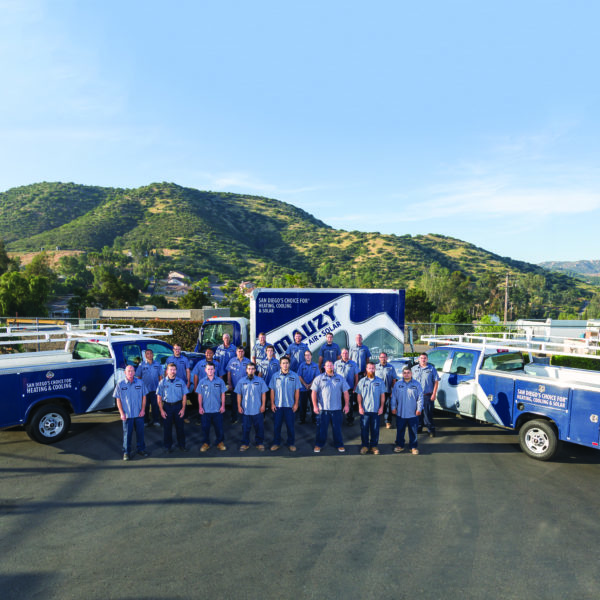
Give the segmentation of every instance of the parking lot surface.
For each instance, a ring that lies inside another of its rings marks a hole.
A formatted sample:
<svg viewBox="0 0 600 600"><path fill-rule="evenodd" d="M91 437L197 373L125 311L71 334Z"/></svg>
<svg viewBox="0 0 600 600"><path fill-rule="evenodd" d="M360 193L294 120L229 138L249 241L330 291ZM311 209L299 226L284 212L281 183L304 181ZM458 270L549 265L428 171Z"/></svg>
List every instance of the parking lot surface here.
<svg viewBox="0 0 600 600"><path fill-rule="evenodd" d="M241 425L225 425L227 451L199 453L200 427L186 424L190 453L164 456L160 451L162 429L146 429L146 441L152 457L121 461L121 425L116 412L75 417L68 438L48 447L30 441L21 428L0 432L1 476L0 511L0 587L2 600L41 598L47 599L328 598L463 598L599 598L600 592L596 550L599 533L600 452L568 445L554 462L544 463L530 459L520 451L516 434L459 418L438 416L438 438L419 437L421 455L392 453L395 430L382 430L381 456L359 456L359 424L344 428L347 453L341 456L330 445L319 455L312 454L314 427L297 424L297 451L259 452L255 447L240 455ZM272 421L269 415L266 426L267 441L271 440Z"/></svg>

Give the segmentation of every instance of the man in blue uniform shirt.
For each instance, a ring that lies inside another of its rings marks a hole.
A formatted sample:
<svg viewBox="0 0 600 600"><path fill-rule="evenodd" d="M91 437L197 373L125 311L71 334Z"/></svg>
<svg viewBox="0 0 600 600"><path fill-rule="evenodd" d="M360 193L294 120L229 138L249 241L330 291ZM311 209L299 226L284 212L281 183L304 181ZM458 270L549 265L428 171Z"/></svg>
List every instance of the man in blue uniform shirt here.
<svg viewBox="0 0 600 600"><path fill-rule="evenodd" d="M318 363L320 371L323 372L323 366L326 361L329 360L334 364L341 356L340 348L337 343L333 342L333 333L326 333L326 344L322 345L319 351L319 356Z"/></svg>
<svg viewBox="0 0 600 600"><path fill-rule="evenodd" d="M225 451L223 423L223 414L225 411L225 394L226 386L222 379L216 376L216 368L214 364L208 363L205 368L206 376L196 384L196 389L198 396L198 408L201 421L203 436L203 442L199 452L206 452L210 447L210 431L211 423L214 427L216 437L215 442L216 447L221 451Z"/></svg>
<svg viewBox="0 0 600 600"><path fill-rule="evenodd" d="M290 357L290 371L297 372L300 365L304 360L304 354L309 348L307 344L301 341L302 339L302 334L298 331L294 331L294 343L290 344L286 350L287 355Z"/></svg>
<svg viewBox="0 0 600 600"><path fill-rule="evenodd" d="M366 376L359 381L356 387L358 407L360 416L362 446L360 450L360 454L366 454L370 451L375 455L379 454L378 444L379 440L380 416L383 412L385 401L385 385L384 381L375 375L375 364L369 362L366 366Z"/></svg>
<svg viewBox="0 0 600 600"><path fill-rule="evenodd" d="M135 427L138 454L145 456L149 456L145 449L144 432L144 419L147 389L143 381L135 378L135 369L132 365L128 365L125 369L125 380L120 381L116 386L113 394L123 423L123 460L129 460L131 453L131 446L133 430Z"/></svg>
<svg viewBox="0 0 600 600"><path fill-rule="evenodd" d="M266 354L264 359L258 361L257 366L257 374L263 378L268 387L270 385L270 381L274 374L278 373L280 369L280 364L274 355L274 348L271 344L266 347Z"/></svg>
<svg viewBox="0 0 600 600"><path fill-rule="evenodd" d="M397 431L394 452L398 453L404 451L405 439L405 429L408 428L409 436L409 448L412 454L419 454L417 438L417 432L419 417L421 413L423 404L423 393L421 385L418 381L412 379L412 373L410 367L407 366L403 368L401 380L397 381L393 388L391 400L392 413L396 415Z"/></svg>
<svg viewBox="0 0 600 600"><path fill-rule="evenodd" d="M367 362L371 357L371 353L369 348L363 344L363 338L361 334L356 334L356 344L350 348L350 359L354 361L358 366L358 371L359 379L365 375Z"/></svg>
<svg viewBox="0 0 600 600"><path fill-rule="evenodd" d="M191 377L193 384L193 389L196 390L199 381L206 377L206 373L205 368L207 364L213 364L215 367L215 373L218 374L220 367L220 363L214 356L214 352L211 348L207 348L205 352L205 358L204 358L197 362L191 372Z"/></svg>
<svg viewBox="0 0 600 600"><path fill-rule="evenodd" d="M258 334L258 338L253 348L252 355L252 360L257 366L259 361L266 359L266 352L267 344L265 332L261 332Z"/></svg>
<svg viewBox="0 0 600 600"><path fill-rule="evenodd" d="M418 381L423 389L424 400L423 401L423 411L420 420L420 426L422 429L423 423L427 427L430 437L435 437L434 410L434 405L440 378L435 367L428 363L428 356L425 352L419 356L418 363L412 369L413 378Z"/></svg>
<svg viewBox="0 0 600 600"><path fill-rule="evenodd" d="M146 399L146 406L152 410L146 410L146 421L156 427L160 427L160 416L156 396L156 390L159 382L162 378L163 372L163 367L159 362L154 360L153 352L150 348L145 351L145 360L136 369L136 377L140 378L145 385L147 390Z"/></svg>
<svg viewBox="0 0 600 600"><path fill-rule="evenodd" d="M319 374L319 369L317 364L312 361L312 353L307 349L304 354L304 360L299 366L297 373L300 379L302 386L300 393L300 407L299 412L300 416L299 421L302 425L305 423L307 408L309 406L311 407L312 419L312 423L316 424L316 416L314 412L312 412L312 403L309 402L311 394L310 389L313 381Z"/></svg>
<svg viewBox="0 0 600 600"><path fill-rule="evenodd" d="M172 363L176 365L176 376L185 382L187 387L186 392L190 390L191 386L191 369L190 371L191 364L188 358L181 354L181 346L176 343L173 347L173 355L167 357L165 364L165 373L167 365Z"/></svg>
<svg viewBox="0 0 600 600"><path fill-rule="evenodd" d="M246 376L246 370L247 366L251 361L244 356L244 350L243 346L239 346L236 350L236 357L230 360L226 368L228 389L234 394L238 383L242 378ZM231 412L231 420L232 424L237 423L238 419L238 404L235 397L232 397Z"/></svg>
<svg viewBox="0 0 600 600"><path fill-rule="evenodd" d="M271 451L275 451L279 449L281 445L281 433L283 421L285 420L287 432L287 439L286 444L291 452L296 452L294 423L299 401L299 391L301 387L300 378L296 373L290 372L290 359L286 356L281 358L280 365L281 369L279 373L273 376L270 383L271 395L271 409L274 415L274 438L271 447Z"/></svg>
<svg viewBox="0 0 600 600"><path fill-rule="evenodd" d="M168 363L166 370L166 375L159 383L157 390L157 398L160 412L163 419L164 447L165 453L170 453L172 450L172 428L174 423L176 429L177 441L180 451L187 452L184 427L184 420L187 398L187 387L185 382L176 376L177 368L174 363Z"/></svg>
<svg viewBox="0 0 600 600"><path fill-rule="evenodd" d="M334 444L341 453L345 452L341 430L342 416L342 411L347 414L349 409L349 398L348 391L349 387L344 377L334 372L332 360L326 360L325 365L325 372L317 376L311 385L313 410L317 417L317 431L314 452L319 453L326 442L329 423L331 423ZM344 399L344 407L342 410L342 395Z"/></svg>
<svg viewBox="0 0 600 600"><path fill-rule="evenodd" d="M226 382L227 371L226 370L227 366L232 359L236 357L236 347L231 344L231 337L227 332L222 335L223 343L216 348L214 359L219 361L219 367L217 373L217 375L224 378Z"/></svg>
<svg viewBox="0 0 600 600"><path fill-rule="evenodd" d="M243 452L249 449L250 441L250 431L253 426L254 430L255 443L258 450L264 451L264 414L266 406L266 393L268 389L263 379L259 377L255 376L256 367L254 363L249 362L246 366L246 376L240 379L236 385L235 390L237 397L238 411L242 416L242 444L239 450Z"/></svg>
<svg viewBox="0 0 600 600"><path fill-rule="evenodd" d="M354 414L355 388L359 378L358 375L358 366L355 361L354 361L349 358L349 351L346 347L341 350L341 358L334 363L334 371L344 377L349 387L349 410L346 416L346 421L348 425L352 425L354 421Z"/></svg>
<svg viewBox="0 0 600 600"><path fill-rule="evenodd" d="M383 414L386 428L391 428L392 424L392 416L390 404L391 392L394 385L398 377L394 366L387 362L388 357L386 352L381 352L379 356L379 363L376 367L375 371L375 375L383 380L385 384L385 397L386 395L384 411Z"/></svg>

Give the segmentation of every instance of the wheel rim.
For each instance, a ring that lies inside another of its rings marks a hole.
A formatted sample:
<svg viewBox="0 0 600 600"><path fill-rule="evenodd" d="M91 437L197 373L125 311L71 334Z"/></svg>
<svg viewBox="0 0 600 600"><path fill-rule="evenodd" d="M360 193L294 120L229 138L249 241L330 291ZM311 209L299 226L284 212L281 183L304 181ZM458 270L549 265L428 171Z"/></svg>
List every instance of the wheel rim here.
<svg viewBox="0 0 600 600"><path fill-rule="evenodd" d="M550 439L547 433L540 428L534 427L528 431L525 437L525 442L529 450L536 454L541 454L547 451L550 445Z"/></svg>
<svg viewBox="0 0 600 600"><path fill-rule="evenodd" d="M48 413L43 416L39 423L39 431L43 437L52 438L57 436L65 429L65 420L59 413Z"/></svg>

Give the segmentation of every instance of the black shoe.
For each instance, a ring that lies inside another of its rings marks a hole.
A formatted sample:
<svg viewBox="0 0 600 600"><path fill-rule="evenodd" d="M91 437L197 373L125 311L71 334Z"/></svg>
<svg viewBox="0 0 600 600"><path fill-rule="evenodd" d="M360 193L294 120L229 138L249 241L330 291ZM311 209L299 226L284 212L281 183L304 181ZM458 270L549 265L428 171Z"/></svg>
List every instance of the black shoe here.
<svg viewBox="0 0 600 600"><path fill-rule="evenodd" d="M436 437L436 435L435 431L429 431L429 437L432 438Z"/></svg>
<svg viewBox="0 0 600 600"><path fill-rule="evenodd" d="M238 421L237 417L236 419L232 419L231 422L231 424L236 424Z"/></svg>
<svg viewBox="0 0 600 600"><path fill-rule="evenodd" d="M179 451L183 453L188 453L189 451L190 450L186 447L180 447L182 446L178 447Z"/></svg>
<svg viewBox="0 0 600 600"><path fill-rule="evenodd" d="M164 448L163 450L163 454L167 455L173 452L174 451L173 448Z"/></svg>
<svg viewBox="0 0 600 600"><path fill-rule="evenodd" d="M299 422L299 424L305 424L306 422L306 420L305 419L301 419Z"/></svg>
<svg viewBox="0 0 600 600"><path fill-rule="evenodd" d="M143 457L147 457L150 456L150 453L145 450L141 450L143 451L139 451L136 453Z"/></svg>

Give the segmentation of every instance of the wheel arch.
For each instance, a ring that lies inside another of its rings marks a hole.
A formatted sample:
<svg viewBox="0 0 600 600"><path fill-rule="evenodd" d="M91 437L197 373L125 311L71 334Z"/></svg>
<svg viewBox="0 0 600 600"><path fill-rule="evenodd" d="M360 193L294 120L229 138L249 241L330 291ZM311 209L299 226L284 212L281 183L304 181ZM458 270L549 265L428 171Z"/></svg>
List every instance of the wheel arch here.
<svg viewBox="0 0 600 600"><path fill-rule="evenodd" d="M545 421L551 425L555 431L558 439L560 439L560 430L558 425L554 419L545 414L541 414L533 413L527 412L529 413L524 413L519 416L515 424L515 429L517 432L528 422L535 420L541 421Z"/></svg>
<svg viewBox="0 0 600 600"><path fill-rule="evenodd" d="M55 396L42 399L28 406L23 423L28 425L38 409L46 405L53 405L63 407L69 414L73 414L75 412L69 399L63 396Z"/></svg>

